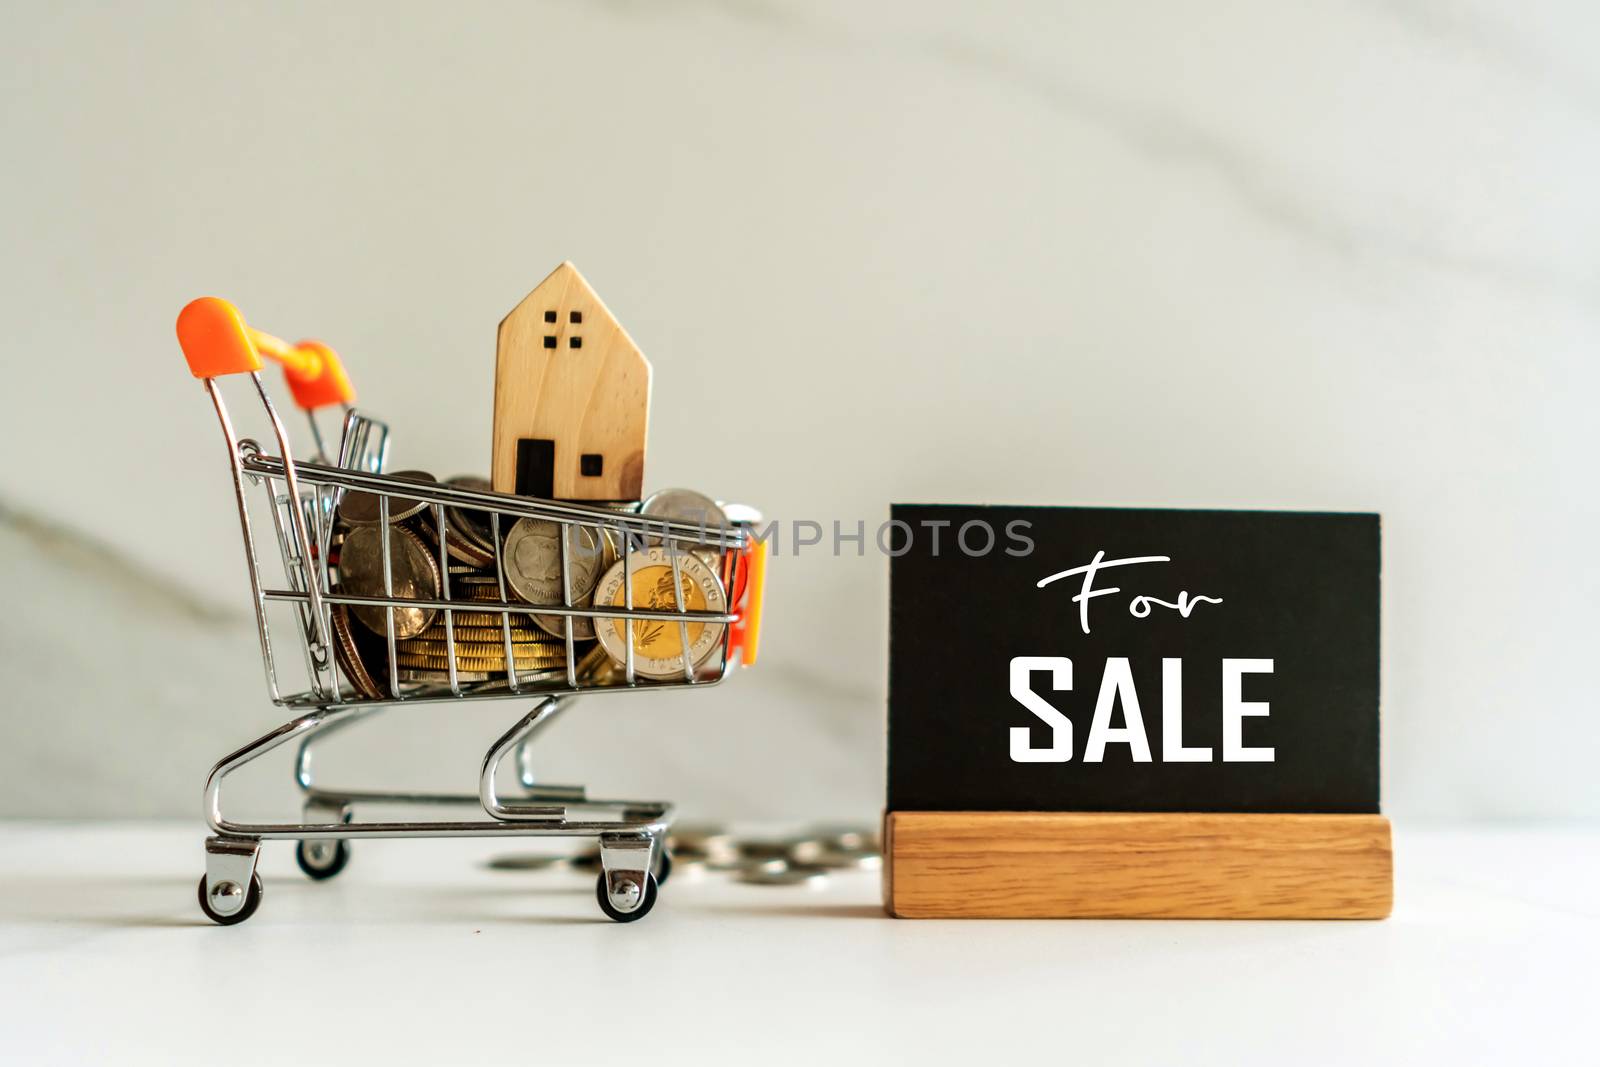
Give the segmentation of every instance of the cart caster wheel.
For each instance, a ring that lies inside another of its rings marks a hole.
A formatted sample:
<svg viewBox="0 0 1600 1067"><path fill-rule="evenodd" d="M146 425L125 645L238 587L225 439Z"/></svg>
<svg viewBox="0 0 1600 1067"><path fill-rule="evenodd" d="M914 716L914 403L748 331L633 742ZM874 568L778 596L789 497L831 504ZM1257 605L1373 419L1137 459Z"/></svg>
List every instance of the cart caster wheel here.
<svg viewBox="0 0 1600 1067"><path fill-rule="evenodd" d="M651 911L656 901L658 892L658 880L656 874L646 873L646 882L642 898L637 906L632 911L619 911L613 904L607 891L606 875L602 872L597 881L597 897L600 908L611 919L618 922L632 922L642 918Z"/></svg>
<svg viewBox="0 0 1600 1067"><path fill-rule="evenodd" d="M671 874L673 863L671 854L663 848L658 863L655 873L655 877L658 887L666 884Z"/></svg>
<svg viewBox="0 0 1600 1067"><path fill-rule="evenodd" d="M243 922L252 916L259 907L264 888L258 874L252 874L248 890L241 890L237 884L232 882L221 883L218 888L224 891L218 894L219 899L231 900L242 891L244 895L243 903L235 909L224 913L216 910L207 891L207 878L202 876L198 885L198 900L200 908L209 919L220 925L235 925Z"/></svg>
<svg viewBox="0 0 1600 1067"><path fill-rule="evenodd" d="M319 839L298 842L295 854L297 863L302 871L313 880L329 879L340 873L350 861L350 847L348 841L341 839L333 840Z"/></svg>

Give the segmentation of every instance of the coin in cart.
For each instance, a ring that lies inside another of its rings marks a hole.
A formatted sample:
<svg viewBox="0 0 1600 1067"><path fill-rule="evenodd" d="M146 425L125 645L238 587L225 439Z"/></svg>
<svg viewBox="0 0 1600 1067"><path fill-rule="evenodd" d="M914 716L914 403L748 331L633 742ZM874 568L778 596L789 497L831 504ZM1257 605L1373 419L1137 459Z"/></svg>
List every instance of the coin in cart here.
<svg viewBox="0 0 1600 1067"><path fill-rule="evenodd" d="M559 606L563 604L562 581L563 525L557 522L524 517L514 523L506 539L504 563L507 581L517 596L529 604L540 606ZM593 526L565 525L567 588L572 606L588 607L598 579L604 551L603 541ZM565 617L558 615L534 615L533 620L539 627L556 636L564 636ZM574 640L591 640L594 636L592 620L573 616L572 627Z"/></svg>
<svg viewBox="0 0 1600 1067"><path fill-rule="evenodd" d="M493 534L493 519L489 512L461 507L445 507L447 550L451 556L478 567L492 567L495 559L495 546ZM489 480L478 476L459 475L445 480L447 486L484 492L492 492ZM431 525L434 519L431 513L426 517Z"/></svg>
<svg viewBox="0 0 1600 1067"><path fill-rule="evenodd" d="M714 571L693 554L676 555L677 579L674 583L674 558L667 548L656 546L630 553L628 558L615 564L598 583L593 600L598 607L625 608L624 571L631 568L632 607L636 610L675 612L680 610L720 613L726 611L726 598L720 581ZM684 678L686 670L700 667L721 645L725 624L670 620L633 620L634 673L648 679L667 680ZM602 646L617 664L626 664L627 622L622 619L602 619L596 633Z"/></svg>
<svg viewBox="0 0 1600 1067"><path fill-rule="evenodd" d="M440 590L440 575L437 563L419 537L408 529L391 525L387 529L390 571L390 593L386 593L383 552L383 531L377 526L357 526L349 531L342 546L339 567L339 590L350 595L420 600L437 600ZM436 612L431 608L405 606L393 608L394 634L397 639L413 637L423 632L433 622ZM384 606L356 605L350 609L356 619L375 633L387 634L387 610Z"/></svg>
<svg viewBox="0 0 1600 1067"><path fill-rule="evenodd" d="M374 525L380 522L383 494L354 490L350 490L344 494L337 511L337 518L352 526ZM401 522L424 511L428 506L425 501L391 495L388 499L388 521L392 524ZM387 476L396 479L424 483L436 483L437 479L430 473L422 471L400 471Z"/></svg>
<svg viewBox="0 0 1600 1067"><path fill-rule="evenodd" d="M386 694L376 677L387 677L387 651L370 631L362 630L355 632L350 624L347 608L343 605L334 605L329 612L334 648L335 660L359 696L374 700L383 699Z"/></svg>
<svg viewBox="0 0 1600 1067"><path fill-rule="evenodd" d="M718 533L727 526L727 518L721 506L708 496L689 489L673 488L654 492L641 504L639 514L644 517L678 522L694 526L703 532ZM720 566L721 548L705 543L701 542L686 548L714 570Z"/></svg>

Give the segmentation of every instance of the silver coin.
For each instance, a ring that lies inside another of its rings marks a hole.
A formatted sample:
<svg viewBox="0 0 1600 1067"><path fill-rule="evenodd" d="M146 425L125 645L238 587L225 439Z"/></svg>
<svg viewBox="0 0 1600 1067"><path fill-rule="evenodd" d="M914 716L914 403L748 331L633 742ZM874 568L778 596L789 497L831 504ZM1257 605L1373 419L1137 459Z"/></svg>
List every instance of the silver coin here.
<svg viewBox="0 0 1600 1067"><path fill-rule="evenodd" d="M566 857L558 855L535 853L514 853L491 858L485 865L488 869L508 871L532 871L548 869L564 865L567 861Z"/></svg>
<svg viewBox="0 0 1600 1067"><path fill-rule="evenodd" d="M822 824L815 826L807 827L804 833L806 837L818 839L830 848L849 851L858 850L877 850L877 829L851 825Z"/></svg>
<svg viewBox="0 0 1600 1067"><path fill-rule="evenodd" d="M639 509L639 515L685 523L710 529L720 529L727 521L722 509L714 500L703 494L687 489L675 488L662 490L652 494L644 500Z"/></svg>
<svg viewBox="0 0 1600 1067"><path fill-rule="evenodd" d="M737 848L741 857L755 860L774 859L781 860L786 862L793 858L796 845L803 843L788 839L742 839L737 842Z"/></svg>
<svg viewBox="0 0 1600 1067"><path fill-rule="evenodd" d="M447 548L451 555L477 566L490 566L496 558L491 514L487 511L447 506L445 512L449 538ZM486 478L459 474L446 480L445 485L485 492L492 491L491 482Z"/></svg>
<svg viewBox="0 0 1600 1067"><path fill-rule="evenodd" d="M830 870L877 870L881 868L882 861L881 854L876 851L856 851L825 849L809 855L804 864Z"/></svg>
<svg viewBox="0 0 1600 1067"><path fill-rule="evenodd" d="M729 872L736 874L746 873L775 872L787 869L790 865L784 858L752 858L735 855L727 858L710 858L705 861L707 868L714 871Z"/></svg>
<svg viewBox="0 0 1600 1067"><path fill-rule="evenodd" d="M339 504L337 517L352 526L374 525L380 521L380 494L352 490L345 493ZM428 506L425 501L405 497L389 496L388 501L388 522L396 523L422 512ZM386 476L390 478L421 483L436 483L437 479L430 473L422 471L401 471Z"/></svg>
<svg viewBox="0 0 1600 1067"><path fill-rule="evenodd" d="M533 605L556 606L562 604L562 523L525 517L514 523L507 537L504 558L507 582L520 599ZM570 594L572 606L587 606L599 577L603 549L594 527L567 524L565 533ZM535 615L533 620L542 629L557 636L565 636L563 616ZM592 620L573 618L573 638L588 641L594 637Z"/></svg>
<svg viewBox="0 0 1600 1067"><path fill-rule="evenodd" d="M660 546L651 546L615 563L600 580L594 591L593 604L600 608L623 608L626 602L623 584L627 570L632 574L632 607L637 610L676 611L680 595L685 610L721 613L726 610L726 596L715 570L691 555L677 556L679 591L674 590L672 554ZM632 623L635 674L648 679L680 679L684 674L686 653L689 666L695 669L712 657L722 643L726 624L653 620L640 620ZM619 666L626 663L627 626L623 619L602 619L594 632L603 648ZM689 648L683 647L686 625Z"/></svg>
<svg viewBox="0 0 1600 1067"><path fill-rule="evenodd" d="M691 824L680 827L675 825L668 833L668 846L676 859L683 858L725 863L739 859L736 841L722 826L699 826Z"/></svg>
<svg viewBox="0 0 1600 1067"><path fill-rule="evenodd" d="M621 553L622 536L619 532L605 527L597 527L601 541L601 556L600 573L604 573L620 559Z"/></svg>
<svg viewBox="0 0 1600 1067"><path fill-rule="evenodd" d="M724 825L705 823L676 823L671 826L668 837L669 847L676 853L706 855L716 852L737 853L736 840Z"/></svg>
<svg viewBox="0 0 1600 1067"><path fill-rule="evenodd" d="M727 527L728 521L723 509L711 498L695 491L686 489L665 489L652 494L641 505L639 515L646 517L686 523L708 533L719 533ZM701 543L691 544L679 541L681 547L694 554L714 570L720 568L721 546Z"/></svg>
<svg viewBox="0 0 1600 1067"><path fill-rule="evenodd" d="M447 518L446 539L446 549L451 560L455 560L466 566L466 573L481 573L482 568L492 565L494 558L492 548L481 548L463 537L461 528ZM436 550L439 540L435 509L428 507L407 524L422 534L430 547ZM452 574L458 573L452 565Z"/></svg>
<svg viewBox="0 0 1600 1067"><path fill-rule="evenodd" d="M439 598L440 580L438 565L421 540L411 530L390 525L387 529L390 560L392 598L431 600ZM342 547L339 565L340 592L358 596L385 597L385 589L381 533L378 526L357 526L349 532ZM437 611L430 608L398 606L393 609L395 639L406 639L422 633L433 621ZM387 633L386 608L377 606L351 606L351 613L366 627L379 634Z"/></svg>
<svg viewBox="0 0 1600 1067"><path fill-rule="evenodd" d="M705 872L711 869L706 860L700 857L672 855L672 878L687 877L697 879L703 876Z"/></svg>
<svg viewBox="0 0 1600 1067"><path fill-rule="evenodd" d="M778 869L756 870L744 870L735 875L736 880L745 884L768 886L819 886L827 881L827 871L820 868L805 866L786 865Z"/></svg>

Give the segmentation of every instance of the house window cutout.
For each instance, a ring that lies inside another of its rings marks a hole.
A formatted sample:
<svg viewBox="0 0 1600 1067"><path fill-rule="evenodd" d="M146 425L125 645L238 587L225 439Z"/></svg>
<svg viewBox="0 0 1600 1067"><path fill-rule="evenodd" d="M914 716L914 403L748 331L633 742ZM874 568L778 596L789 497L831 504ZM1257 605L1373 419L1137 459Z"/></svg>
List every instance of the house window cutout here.
<svg viewBox="0 0 1600 1067"><path fill-rule="evenodd" d="M580 311L574 310L569 313L569 322L572 324L581 324L583 320L582 312Z"/></svg>
<svg viewBox="0 0 1600 1067"><path fill-rule="evenodd" d="M553 349L557 347L557 338L553 335L545 335L543 341L543 346L547 349Z"/></svg>
<svg viewBox="0 0 1600 1067"><path fill-rule="evenodd" d="M580 461L580 474L585 477L600 477L603 473L603 455L594 453L581 454Z"/></svg>
<svg viewBox="0 0 1600 1067"><path fill-rule="evenodd" d="M557 320L557 312L554 310L548 310L544 312L544 321L548 323L555 323Z"/></svg>
<svg viewBox="0 0 1600 1067"><path fill-rule="evenodd" d="M582 338L579 336L571 336L569 339L569 347L575 349L582 347Z"/></svg>

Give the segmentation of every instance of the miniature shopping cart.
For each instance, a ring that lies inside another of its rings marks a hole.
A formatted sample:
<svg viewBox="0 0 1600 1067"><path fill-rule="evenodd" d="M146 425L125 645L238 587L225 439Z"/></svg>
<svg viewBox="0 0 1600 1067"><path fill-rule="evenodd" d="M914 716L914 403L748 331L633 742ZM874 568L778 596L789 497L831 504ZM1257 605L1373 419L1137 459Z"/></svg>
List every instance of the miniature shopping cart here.
<svg viewBox="0 0 1600 1067"><path fill-rule="evenodd" d="M737 665L755 661L766 546L741 522L713 528L615 510L397 478L384 473L389 430L350 407L354 395L335 352L315 341L291 345L248 327L229 303L204 297L186 306L177 323L181 348L216 409L227 447L267 682L272 703L295 710L294 718L216 763L206 783L206 872L199 885L199 907L219 925L240 923L257 911L263 891L256 864L263 840L296 840L299 865L312 879L328 879L344 868L356 838L532 836L597 837L601 868L596 891L601 911L616 921L634 921L650 911L671 867L664 840L674 812L668 803L589 799L583 787L541 784L534 776L528 746L576 695L715 686ZM313 743L394 705L530 699L535 706L491 746L481 762L476 795L338 790L316 783L312 771ZM395 588L391 535L382 534L382 595L355 595L339 585L337 521L341 501L356 492L377 503L378 529L387 531L393 503L421 508L437 536L438 596ZM223 815L221 785L232 772L291 741L299 744L293 772L302 796L303 822L249 824ZM508 594L502 534L521 518L560 524L561 601L535 605ZM582 607L572 603L570 526L622 543L620 601ZM396 614L424 611L444 621L443 668L433 682L406 681L396 666ZM492 560L473 600L451 586L452 518L464 511L487 518ZM317 450L314 461L294 460L285 428L260 378L262 355L282 363L295 401L309 416ZM488 677L458 669L456 618L497 616L504 643L503 669ZM348 658L340 660L337 619L359 610L382 621L383 633L369 632L388 668L356 684ZM276 453L237 435L218 382L227 375L247 375L262 406ZM512 646L512 623L534 615L556 619L565 646L537 671L523 671ZM635 628L677 627L684 666L678 675L644 677L635 665ZM355 809L372 804L475 809L463 821L359 821ZM671 563L671 596L635 606L633 571L644 558ZM690 608L679 573L692 567L714 568L725 595L717 610ZM591 628L611 626L624 637L621 658L582 652L573 632L584 619ZM314 413L332 406L345 412L336 461L329 461ZM256 531L269 523L281 565L281 584L263 570ZM720 628L706 659L691 657L690 628ZM512 756L516 785L502 790L500 770Z"/></svg>

